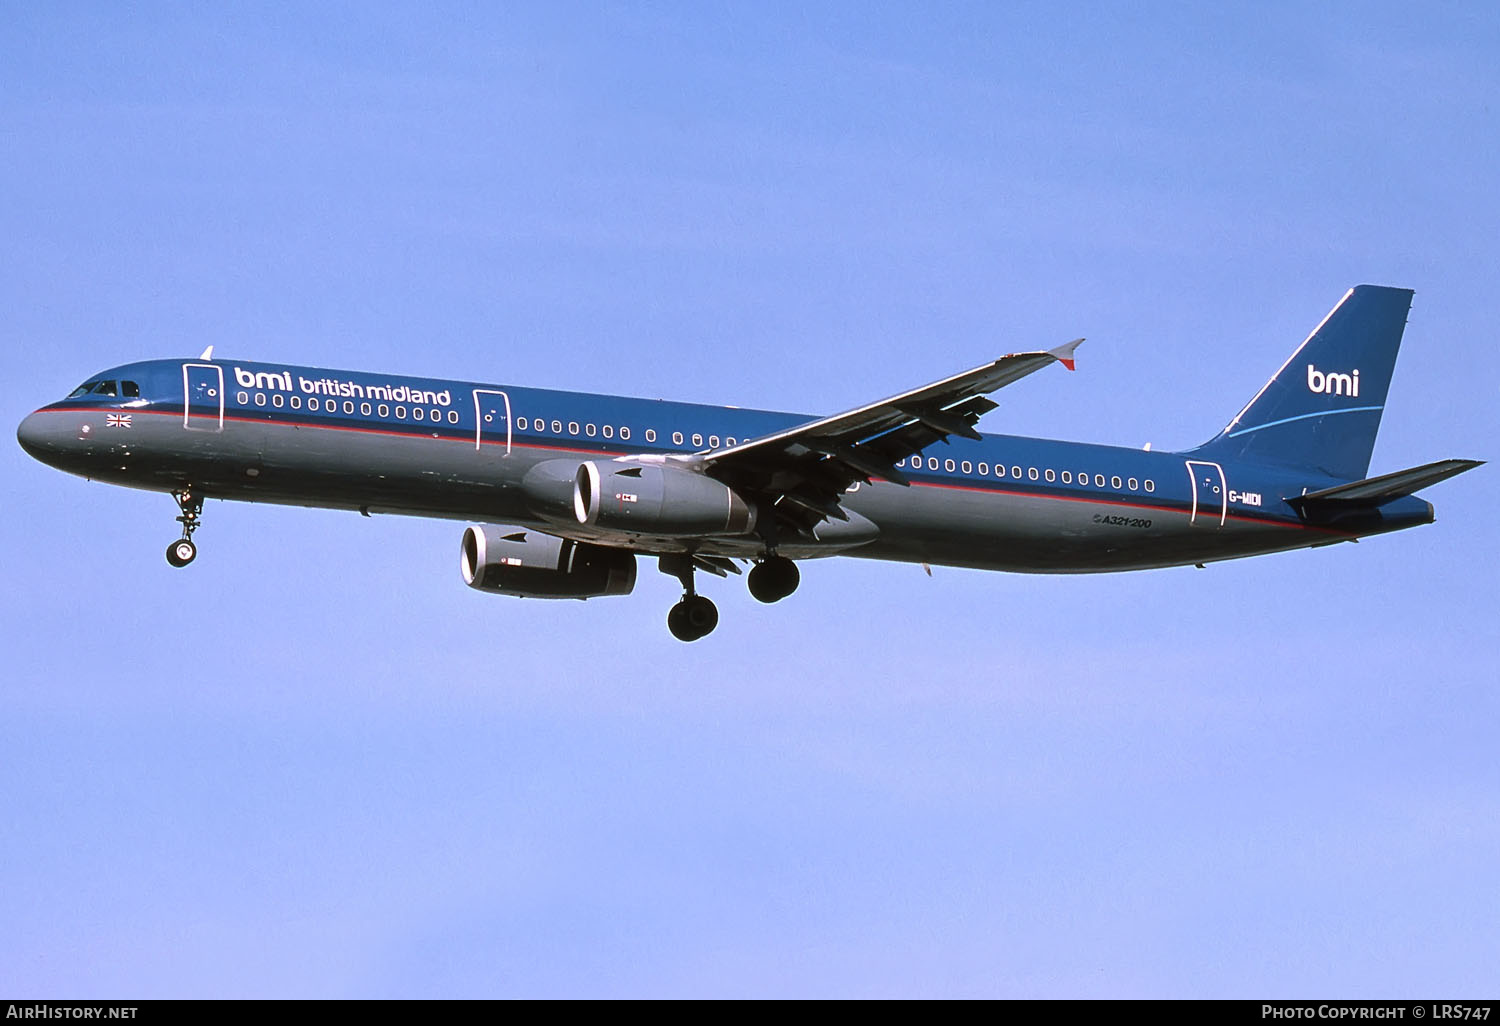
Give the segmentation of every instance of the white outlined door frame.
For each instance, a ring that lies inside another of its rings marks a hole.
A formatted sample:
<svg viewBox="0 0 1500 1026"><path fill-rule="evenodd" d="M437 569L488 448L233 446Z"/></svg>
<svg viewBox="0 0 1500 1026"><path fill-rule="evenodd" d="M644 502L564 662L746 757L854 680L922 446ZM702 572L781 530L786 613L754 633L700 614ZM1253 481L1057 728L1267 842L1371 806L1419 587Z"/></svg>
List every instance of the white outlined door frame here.
<svg viewBox="0 0 1500 1026"><path fill-rule="evenodd" d="M1188 460L1186 466L1192 489L1192 508L1190 519L1190 526L1222 528L1226 520L1228 495L1224 472L1221 465L1213 462ZM1199 517L1200 509L1203 514L1201 522ZM1215 508L1218 515L1214 519Z"/></svg>
<svg viewBox="0 0 1500 1026"><path fill-rule="evenodd" d="M184 363L182 367L183 373L184 401L183 425L186 430L218 432L223 430L225 406L224 376L222 367L208 363ZM206 411L205 406L216 397L217 401L216 413ZM201 388L207 386L206 396L195 398L195 386ZM193 371L208 371L210 374L194 374Z"/></svg>
<svg viewBox="0 0 1500 1026"><path fill-rule="evenodd" d="M476 451L480 451L484 443L499 444L503 435L504 455L510 456L512 444L512 419L508 394L504 391L489 389L473 389L476 418ZM484 396L499 397L500 403L482 400ZM497 416L503 420L503 425L495 423Z"/></svg>

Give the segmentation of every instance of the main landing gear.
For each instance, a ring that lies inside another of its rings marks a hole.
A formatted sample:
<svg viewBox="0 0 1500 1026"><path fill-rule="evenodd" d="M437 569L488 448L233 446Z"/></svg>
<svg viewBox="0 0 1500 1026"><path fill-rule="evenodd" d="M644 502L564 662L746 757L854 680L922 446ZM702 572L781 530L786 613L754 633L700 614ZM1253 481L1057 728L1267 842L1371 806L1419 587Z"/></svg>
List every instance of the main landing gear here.
<svg viewBox="0 0 1500 1026"><path fill-rule="evenodd" d="M751 596L763 603L774 603L791 595L797 588L800 582L800 573L794 561L785 557L771 555L757 564L750 570L747 583Z"/></svg>
<svg viewBox="0 0 1500 1026"><path fill-rule="evenodd" d="M659 566L662 572L678 577L684 587L684 595L669 611L667 621L670 632L677 639L686 642L698 640L712 632L718 624L719 615L715 604L709 599L696 593L694 585L694 565L691 555L663 555L659 559Z"/></svg>
<svg viewBox="0 0 1500 1026"><path fill-rule="evenodd" d="M196 558L197 550L191 536L199 526L203 503L203 498L194 495L189 487L171 493L182 514L176 520L182 525L182 537L168 546L166 552L166 558L169 564L177 568L185 567Z"/></svg>
<svg viewBox="0 0 1500 1026"><path fill-rule="evenodd" d="M697 594L694 585L695 561L690 553L659 556L659 566L662 572L677 577L684 587L684 596L670 609L667 619L668 627L674 637L685 642L699 640L714 631L719 619L717 608L707 597ZM800 583L800 573L793 560L771 554L756 564L748 574L748 586L753 597L764 603L776 602L792 594ZM721 576L725 576L721 570L715 570Z"/></svg>

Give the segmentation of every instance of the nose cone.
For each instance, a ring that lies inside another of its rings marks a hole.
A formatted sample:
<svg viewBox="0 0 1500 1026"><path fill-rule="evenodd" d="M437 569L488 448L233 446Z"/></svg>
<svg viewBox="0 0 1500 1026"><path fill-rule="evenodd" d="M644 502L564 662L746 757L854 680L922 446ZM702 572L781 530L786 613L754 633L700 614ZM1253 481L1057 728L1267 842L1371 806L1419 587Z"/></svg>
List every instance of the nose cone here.
<svg viewBox="0 0 1500 1026"><path fill-rule="evenodd" d="M17 438L22 448L32 457L45 461L48 452L47 433L44 416L38 411L24 418L17 430Z"/></svg>
<svg viewBox="0 0 1500 1026"><path fill-rule="evenodd" d="M69 469L75 457L87 455L90 450L88 425L80 425L66 414L42 408L26 417L17 428L17 439L24 450L37 460L60 469Z"/></svg>

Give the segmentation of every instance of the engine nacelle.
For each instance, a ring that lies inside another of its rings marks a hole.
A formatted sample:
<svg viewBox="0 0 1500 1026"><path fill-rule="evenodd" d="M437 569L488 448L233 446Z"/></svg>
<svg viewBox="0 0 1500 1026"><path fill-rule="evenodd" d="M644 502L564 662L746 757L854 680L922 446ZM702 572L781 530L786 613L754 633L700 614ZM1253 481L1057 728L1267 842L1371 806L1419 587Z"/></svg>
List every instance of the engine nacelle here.
<svg viewBox="0 0 1500 1026"><path fill-rule="evenodd" d="M579 524L611 531L660 536L738 535L750 533L755 526L755 509L729 487L703 474L668 465L623 463L610 461L587 461L578 466L574 480L574 515Z"/></svg>
<svg viewBox="0 0 1500 1026"><path fill-rule="evenodd" d="M528 471L521 484L533 512L542 519L564 526L658 537L732 535L749 534L755 526L755 510L730 488L705 475L670 465L599 460L583 462L561 459L540 462Z"/></svg>
<svg viewBox="0 0 1500 1026"><path fill-rule="evenodd" d="M478 590L521 597L584 599L609 595L628 595L634 588L637 564L632 552L557 538L529 529L487 525L467 527L461 542L461 570L465 583Z"/></svg>

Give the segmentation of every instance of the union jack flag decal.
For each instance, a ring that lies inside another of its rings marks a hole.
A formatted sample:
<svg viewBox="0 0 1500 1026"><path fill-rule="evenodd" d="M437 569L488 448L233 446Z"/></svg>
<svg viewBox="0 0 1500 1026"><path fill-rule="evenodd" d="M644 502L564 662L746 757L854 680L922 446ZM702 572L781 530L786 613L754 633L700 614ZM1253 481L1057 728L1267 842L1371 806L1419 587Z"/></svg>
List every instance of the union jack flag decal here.
<svg viewBox="0 0 1500 1026"><path fill-rule="evenodd" d="M125 428L127 429L131 427L131 415L127 414L117 414L111 413L106 415L106 428Z"/></svg>

